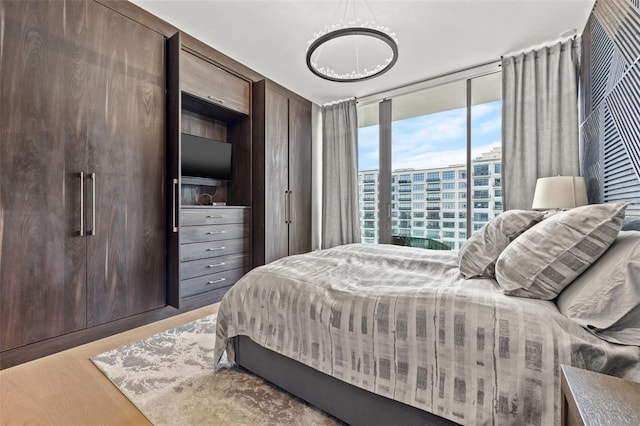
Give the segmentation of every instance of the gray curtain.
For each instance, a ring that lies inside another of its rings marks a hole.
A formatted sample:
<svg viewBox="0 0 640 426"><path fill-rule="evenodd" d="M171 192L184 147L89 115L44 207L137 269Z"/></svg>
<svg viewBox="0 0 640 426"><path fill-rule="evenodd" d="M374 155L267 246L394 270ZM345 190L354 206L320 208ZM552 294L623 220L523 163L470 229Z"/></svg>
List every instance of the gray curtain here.
<svg viewBox="0 0 640 426"><path fill-rule="evenodd" d="M502 171L503 179L503 201L505 210L514 209L531 209L532 202L537 178L559 175L579 175L578 96L579 39L556 44L552 46L502 59L503 98L502 129L503 151Z"/></svg>
<svg viewBox="0 0 640 426"><path fill-rule="evenodd" d="M322 112L323 163L322 192L322 248L329 248L339 245L360 242L360 231L358 197L358 178L357 119L356 100L351 100L323 107Z"/></svg>

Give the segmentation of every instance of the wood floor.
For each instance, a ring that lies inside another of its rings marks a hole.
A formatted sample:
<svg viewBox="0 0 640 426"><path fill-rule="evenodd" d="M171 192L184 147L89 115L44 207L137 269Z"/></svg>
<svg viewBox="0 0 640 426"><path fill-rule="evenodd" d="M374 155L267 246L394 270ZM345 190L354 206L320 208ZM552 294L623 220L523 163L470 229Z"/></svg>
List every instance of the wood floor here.
<svg viewBox="0 0 640 426"><path fill-rule="evenodd" d="M25 424L40 425L150 425L148 421L110 381L93 364L88 358L98 354L217 312L219 304L215 304L154 323L8 369L0 371L0 425L21 425Z"/></svg>

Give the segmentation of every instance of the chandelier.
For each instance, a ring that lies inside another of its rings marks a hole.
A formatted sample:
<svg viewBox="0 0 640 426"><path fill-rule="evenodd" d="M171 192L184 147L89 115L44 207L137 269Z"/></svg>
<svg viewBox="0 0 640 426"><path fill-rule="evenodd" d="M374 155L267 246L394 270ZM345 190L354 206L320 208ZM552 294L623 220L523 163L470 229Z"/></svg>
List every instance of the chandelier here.
<svg viewBox="0 0 640 426"><path fill-rule="evenodd" d="M327 28L323 31L315 33L313 38L309 41L306 54L306 63L311 72L319 77L330 81L341 82L355 82L369 79L380 75L386 72L396 63L398 56L398 41L396 35L387 27L376 25L375 18L370 22L362 22L354 16L353 20L346 22L344 20ZM352 11L355 16L355 3ZM345 9L345 16L348 5L348 0Z"/></svg>

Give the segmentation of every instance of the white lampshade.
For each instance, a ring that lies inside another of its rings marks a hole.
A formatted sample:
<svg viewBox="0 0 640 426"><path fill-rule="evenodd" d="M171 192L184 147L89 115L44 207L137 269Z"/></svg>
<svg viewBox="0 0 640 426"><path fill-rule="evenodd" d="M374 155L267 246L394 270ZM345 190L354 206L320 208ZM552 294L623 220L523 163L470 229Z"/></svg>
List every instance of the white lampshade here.
<svg viewBox="0 0 640 426"><path fill-rule="evenodd" d="M537 210L564 209L569 209L588 204L585 179L577 176L555 176L553 177L539 178L537 181L533 200L532 209Z"/></svg>

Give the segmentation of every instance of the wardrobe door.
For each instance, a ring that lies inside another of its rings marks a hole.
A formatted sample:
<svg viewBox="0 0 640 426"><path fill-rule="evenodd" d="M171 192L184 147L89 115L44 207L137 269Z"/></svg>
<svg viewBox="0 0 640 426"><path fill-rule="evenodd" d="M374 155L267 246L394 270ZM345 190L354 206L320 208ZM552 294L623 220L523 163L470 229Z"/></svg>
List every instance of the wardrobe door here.
<svg viewBox="0 0 640 426"><path fill-rule="evenodd" d="M55 1L0 2L0 169L0 350L6 350L85 328L85 238L80 236L81 224L81 181L79 172L85 169L85 114L82 102L86 70L82 51L77 48L77 41L86 37L83 2L70 2L64 9Z"/></svg>
<svg viewBox="0 0 640 426"><path fill-rule="evenodd" d="M265 103L266 112L265 153L265 264L288 255L288 154L288 98L276 91L267 89Z"/></svg>
<svg viewBox="0 0 640 426"><path fill-rule="evenodd" d="M302 103L293 98L289 99L289 180L290 200L289 255L304 253L311 251L311 110L310 105Z"/></svg>
<svg viewBox="0 0 640 426"><path fill-rule="evenodd" d="M89 232L87 256L87 322L92 326L165 306L166 293L165 262L165 195L164 191L165 149L164 123L165 111L164 80L164 37L157 33L94 2L89 2L88 17L91 34L87 41L87 50L94 53L89 77L88 150L89 178L87 182L87 196L89 203L87 218Z"/></svg>

